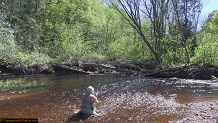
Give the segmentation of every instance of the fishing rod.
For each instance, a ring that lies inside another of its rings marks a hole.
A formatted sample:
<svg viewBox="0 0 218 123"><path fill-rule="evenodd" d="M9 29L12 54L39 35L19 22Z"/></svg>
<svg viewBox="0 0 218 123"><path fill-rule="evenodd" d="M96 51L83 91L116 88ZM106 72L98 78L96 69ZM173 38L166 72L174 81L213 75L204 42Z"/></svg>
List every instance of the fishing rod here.
<svg viewBox="0 0 218 123"><path fill-rule="evenodd" d="M97 89L96 93L96 97L98 95L99 91L100 84L101 80L101 74L100 77Z"/></svg>

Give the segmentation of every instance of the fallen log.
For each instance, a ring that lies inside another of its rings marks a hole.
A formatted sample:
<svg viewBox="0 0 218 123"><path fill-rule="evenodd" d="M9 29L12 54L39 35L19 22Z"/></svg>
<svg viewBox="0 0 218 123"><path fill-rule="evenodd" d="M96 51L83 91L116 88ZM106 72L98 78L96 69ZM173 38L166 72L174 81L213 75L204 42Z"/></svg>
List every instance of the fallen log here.
<svg viewBox="0 0 218 123"><path fill-rule="evenodd" d="M66 66L62 66L53 64L51 67L54 69L55 73L67 74L71 73L82 74L91 74L89 72L85 72L85 71L78 70L71 68L70 68Z"/></svg>
<svg viewBox="0 0 218 123"><path fill-rule="evenodd" d="M115 65L116 69L117 70L124 69L130 71L140 71L140 68L136 66L136 65L129 62L122 62L120 63Z"/></svg>
<svg viewBox="0 0 218 123"><path fill-rule="evenodd" d="M151 73L144 75L146 76L160 78L170 78L174 77L186 79L200 79L207 80L215 78L213 77L218 77L218 67L208 64L196 64L197 63L188 65L177 66L173 68L161 70L155 71Z"/></svg>

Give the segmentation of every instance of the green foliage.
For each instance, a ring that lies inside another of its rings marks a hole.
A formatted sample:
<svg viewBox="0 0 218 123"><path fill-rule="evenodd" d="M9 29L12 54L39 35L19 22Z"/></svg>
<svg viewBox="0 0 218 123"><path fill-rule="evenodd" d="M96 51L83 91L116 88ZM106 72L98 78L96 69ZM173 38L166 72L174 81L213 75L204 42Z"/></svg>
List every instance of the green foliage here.
<svg viewBox="0 0 218 123"><path fill-rule="evenodd" d="M8 15L8 20L11 24L13 30L15 30L12 36L15 46L16 54L9 54L14 64L21 64L25 67L32 66L37 64L50 62L53 61L57 62L66 61L70 59L79 60L84 60L96 62L104 62L109 59L118 60L120 61L129 59L135 61L140 60L144 60L150 57L150 52L142 51L147 49L142 42L138 42L137 40L141 40L138 36L134 37L135 33L128 23L114 10L104 5L101 0L91 1L93 0L73 0L75 1L66 0L40 1L20 1L17 0L8 2L5 11ZM21 8L16 8L15 3L23 7ZM16 11L6 11L16 9Z"/></svg>
<svg viewBox="0 0 218 123"><path fill-rule="evenodd" d="M211 34L205 34L203 38L201 43L195 51L195 55L192 59L192 61L197 62L210 63L216 65L218 65L218 35L216 36L215 36Z"/></svg>
<svg viewBox="0 0 218 123"><path fill-rule="evenodd" d="M21 65L25 67L53 62L59 63L63 61L78 60L90 62L122 61L131 60L129 61L155 62L155 58L141 37L121 15L111 8L107 6L100 0L48 0L50 1L39 0L33 1L29 0L25 1L21 0L11 0L7 1L4 1L0 23L0 59L5 61L14 65ZM177 21L175 21L175 17L167 20L165 26L161 31L160 35L155 35L153 24L148 17L142 17L141 24L141 29L144 35L163 62L167 66L172 66L176 64L181 64L185 63L185 51L184 46ZM194 61L198 60L215 63L216 57L216 47L218 27L217 24L217 17L214 12L212 17L204 24L203 31L201 31L202 38L202 42L195 51L195 55L193 52L196 46L196 41L192 27L184 29L184 31L187 41L187 48L189 53L193 56L192 60ZM209 59L213 56L213 60ZM205 54L210 55L205 57Z"/></svg>
<svg viewBox="0 0 218 123"><path fill-rule="evenodd" d="M103 55L101 55L97 53L92 53L88 54L82 57L81 60L86 62L95 63L105 63L107 61L107 57Z"/></svg>
<svg viewBox="0 0 218 123"><path fill-rule="evenodd" d="M215 11L211 13L208 19L204 24L198 35L199 40L201 41L199 45L196 49L195 51L195 55L192 59L193 62L199 62L210 63L216 65L218 65L218 11Z"/></svg>
<svg viewBox="0 0 218 123"><path fill-rule="evenodd" d="M124 42L120 42L116 41L118 42L113 42L109 45L108 49L109 55L108 53L109 59L114 60L121 59L122 60L126 59L126 49L123 43Z"/></svg>
<svg viewBox="0 0 218 123"><path fill-rule="evenodd" d="M0 17L0 59L4 61L11 61L13 58L12 57L16 52L17 47L14 39L14 30L10 28L10 24L4 21L5 19L5 15L1 14Z"/></svg>
<svg viewBox="0 0 218 123"><path fill-rule="evenodd" d="M0 55L0 59L4 61L15 65L18 64L22 63L23 65L27 67L30 66L34 66L32 65L47 63L51 61L51 58L49 57L45 54L37 52L24 52L24 50L22 51L15 41L14 33L13 29L10 28L10 24L6 22L5 23L5 19L2 15L2 17L0 21L0 50L1 54Z"/></svg>
<svg viewBox="0 0 218 123"><path fill-rule="evenodd" d="M200 29L201 34L206 33L210 33L214 35L215 37L216 35L216 34L218 31L217 26L218 28L218 10L216 10L210 13L208 18L204 24L203 25L201 31Z"/></svg>
<svg viewBox="0 0 218 123"><path fill-rule="evenodd" d="M15 61L16 59L16 63L14 64L22 64L22 67L27 67L36 65L40 64L44 64L52 62L52 59L46 54L41 53L37 52L29 52L31 53L23 52L17 52L16 56L15 54L14 57Z"/></svg>
<svg viewBox="0 0 218 123"><path fill-rule="evenodd" d="M37 47L38 49L38 42L40 39L41 34L41 30L39 25L36 19L36 11L35 9L36 1L24 1L12 0L14 1L9 1L7 2L7 6L4 12L5 13L7 13L7 16L6 20L10 23L12 28L14 31L15 40L18 46L25 50L32 51L34 51ZM12 11L7 11L7 10L11 10ZM16 5L18 6L15 6Z"/></svg>
<svg viewBox="0 0 218 123"><path fill-rule="evenodd" d="M151 54L149 50L145 44L145 43L141 41L142 42L138 41L137 42L135 41L128 47L128 51L127 53L128 59L130 59L132 61L137 61L144 62L150 60Z"/></svg>
<svg viewBox="0 0 218 123"><path fill-rule="evenodd" d="M164 65L168 67L179 64L185 63L185 58L184 47L182 45L180 39L181 41L181 36L179 35L174 36L170 35L168 35L164 38L163 38L161 42L163 43L162 47L163 51L162 52L162 57L161 55Z"/></svg>

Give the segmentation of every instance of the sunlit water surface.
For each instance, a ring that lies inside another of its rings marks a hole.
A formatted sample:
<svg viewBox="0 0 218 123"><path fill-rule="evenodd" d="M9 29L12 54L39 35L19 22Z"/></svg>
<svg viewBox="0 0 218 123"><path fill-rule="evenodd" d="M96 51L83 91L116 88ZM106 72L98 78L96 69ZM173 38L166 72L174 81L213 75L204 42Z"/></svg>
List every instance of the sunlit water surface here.
<svg viewBox="0 0 218 123"><path fill-rule="evenodd" d="M218 99L218 81L202 80L189 80L173 78L169 79L161 79L141 77L127 77L111 75L38 75L23 77L26 82L36 81L43 84L33 88L17 89L4 92L0 92L0 118L38 118L40 123L49 123L53 122L56 123L67 122L68 118L79 111L80 99L84 90L87 86L91 85L99 92L97 96L101 102L96 105L98 110L99 116L94 118L90 121L86 122L111 123L127 123L146 122L150 123L153 122L164 123L182 118L186 112L184 106L184 104L195 101L214 100Z"/></svg>

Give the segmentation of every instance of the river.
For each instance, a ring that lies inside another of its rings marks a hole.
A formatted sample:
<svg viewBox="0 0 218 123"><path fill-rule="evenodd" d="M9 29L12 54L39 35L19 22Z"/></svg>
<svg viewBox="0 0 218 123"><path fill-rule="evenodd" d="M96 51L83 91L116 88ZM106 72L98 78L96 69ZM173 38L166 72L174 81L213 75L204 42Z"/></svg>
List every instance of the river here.
<svg viewBox="0 0 218 123"><path fill-rule="evenodd" d="M80 99L86 87L92 85L99 92L97 96L101 102L96 105L98 110L99 116L94 118L88 122L109 123L127 123L146 122L150 123L153 122L164 123L182 118L186 112L186 110L183 106L183 104L208 100L218 100L218 81L206 80L192 80L172 78L168 79L162 79L142 77L131 77L112 75L34 75L30 76L22 77L23 81L27 82L35 81L40 84L35 87L20 89L13 89L9 91L0 91L0 118L38 118L40 123L49 123L53 122L56 123L67 122L68 118L79 111Z"/></svg>

